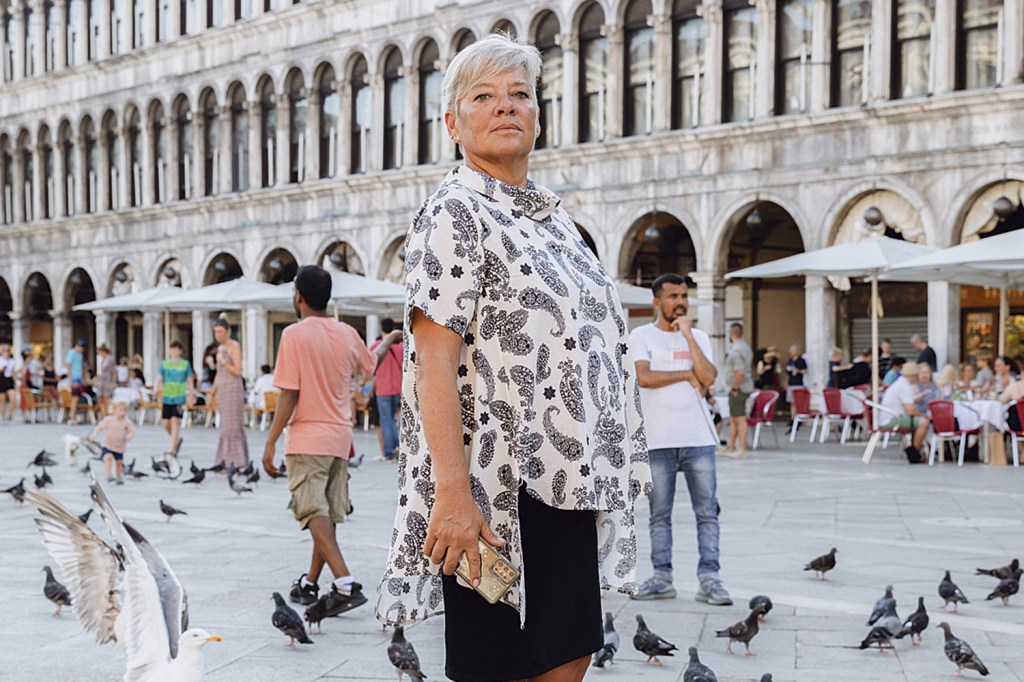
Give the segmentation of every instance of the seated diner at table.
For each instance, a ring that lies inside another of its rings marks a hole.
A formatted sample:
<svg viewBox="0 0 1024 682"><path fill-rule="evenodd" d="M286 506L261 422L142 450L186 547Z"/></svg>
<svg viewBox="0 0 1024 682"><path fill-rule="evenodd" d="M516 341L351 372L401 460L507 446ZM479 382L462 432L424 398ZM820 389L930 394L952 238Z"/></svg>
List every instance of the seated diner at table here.
<svg viewBox="0 0 1024 682"><path fill-rule="evenodd" d="M928 417L915 404L917 397L917 383L920 367L918 363L910 361L903 365L900 377L885 391L881 404L887 411L881 418L892 417L889 421L881 425L882 429L899 428L912 434L912 444L905 450L909 464L916 464L924 461L920 451L929 427Z"/></svg>

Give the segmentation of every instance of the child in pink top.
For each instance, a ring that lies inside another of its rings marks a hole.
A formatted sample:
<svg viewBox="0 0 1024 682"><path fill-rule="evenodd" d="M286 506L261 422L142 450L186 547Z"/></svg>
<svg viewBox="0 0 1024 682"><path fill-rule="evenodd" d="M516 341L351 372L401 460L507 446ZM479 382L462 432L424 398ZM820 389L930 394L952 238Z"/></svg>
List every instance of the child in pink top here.
<svg viewBox="0 0 1024 682"><path fill-rule="evenodd" d="M111 476L112 463L116 463L116 485L123 485L123 457L128 441L134 436L134 428L131 422L127 417L127 403L120 401L114 401L112 405L113 414L107 416L99 422L89 436L90 440L95 440L100 432L106 432L102 445L103 462L108 482L114 482L115 478Z"/></svg>

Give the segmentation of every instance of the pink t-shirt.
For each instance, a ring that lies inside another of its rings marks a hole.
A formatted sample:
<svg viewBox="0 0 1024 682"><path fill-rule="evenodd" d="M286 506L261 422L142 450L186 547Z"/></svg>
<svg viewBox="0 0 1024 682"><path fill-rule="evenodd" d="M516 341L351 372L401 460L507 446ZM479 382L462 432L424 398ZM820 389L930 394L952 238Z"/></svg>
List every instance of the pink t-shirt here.
<svg viewBox="0 0 1024 682"><path fill-rule="evenodd" d="M288 425L285 453L347 457L350 449L352 428L350 387L353 375L360 373L372 374L376 366L376 356L369 351L353 327L328 317L309 317L287 327L282 334L274 374L274 385L281 390L299 390L298 402Z"/></svg>
<svg viewBox="0 0 1024 682"><path fill-rule="evenodd" d="M106 433L101 446L118 453L124 453L128 442L134 435L134 427L127 417L119 418L114 415L109 415L100 421L94 429L90 437L94 438L100 431Z"/></svg>
<svg viewBox="0 0 1024 682"><path fill-rule="evenodd" d="M401 395L402 386L402 361L404 352L402 343L393 343L378 368L374 386L376 395L387 396ZM371 347L373 351L380 345L381 341L377 339Z"/></svg>

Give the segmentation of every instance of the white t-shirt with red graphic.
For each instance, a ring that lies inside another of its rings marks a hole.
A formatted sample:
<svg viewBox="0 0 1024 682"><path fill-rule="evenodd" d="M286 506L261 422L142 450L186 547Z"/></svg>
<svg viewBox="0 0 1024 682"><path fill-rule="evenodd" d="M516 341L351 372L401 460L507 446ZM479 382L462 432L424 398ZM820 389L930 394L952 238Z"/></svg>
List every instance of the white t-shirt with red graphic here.
<svg viewBox="0 0 1024 682"><path fill-rule="evenodd" d="M660 388L640 388L641 401L649 450L668 448L710 446L717 445L718 439L704 398L690 382L677 382ZM651 371L692 371L693 365L689 345L680 331L663 331L652 323L635 328L630 334L630 347L634 361L648 360ZM710 340L706 332L693 328L692 334L705 358L714 365L714 360Z"/></svg>

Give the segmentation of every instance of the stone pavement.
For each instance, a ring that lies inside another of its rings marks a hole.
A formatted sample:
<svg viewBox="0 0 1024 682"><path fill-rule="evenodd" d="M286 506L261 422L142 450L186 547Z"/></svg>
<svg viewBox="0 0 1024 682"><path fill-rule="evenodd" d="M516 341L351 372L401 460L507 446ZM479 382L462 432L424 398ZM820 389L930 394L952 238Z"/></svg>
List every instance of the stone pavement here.
<svg viewBox="0 0 1024 682"><path fill-rule="evenodd" d="M721 681L758 680L765 671L781 682L926 681L954 679L955 667L943 657L941 631L930 628L921 647L898 641L895 654L858 650L868 612L888 582L894 584L901 615L909 614L923 594L934 625L946 618L956 634L969 641L992 671L992 680L1022 680L1024 654L1016 638L1024 636L1024 594L1005 607L983 599L996 581L972 574L975 566L998 566L1024 554L1024 471L978 466L909 467L895 458L895 448L879 453L869 467L860 463L861 446L787 444L780 451L768 446L744 461L719 460L723 577L738 603L732 607L712 607L694 602L695 533L684 486L676 508L675 559L679 599L647 603L632 602L620 594L606 596L606 608L615 614L624 645L611 670L591 670L587 680L682 680L687 646L695 644ZM212 477L200 489L150 478L106 488L118 510L164 553L190 594L192 623L225 638L205 648L208 681L390 680L396 677L385 655L389 637L374 620L370 604L326 623L315 644L289 651L286 640L270 624L273 590L284 592L306 567L311 544L285 509L288 497L285 483L263 480L255 494L238 499L220 477ZM58 620L42 594L42 564L51 563L33 523L31 506L15 506L6 495L0 499L0 584L4 585L0 623L0 681L119 680L124 668L115 646L100 647L85 634L70 609ZM396 497L393 464L375 460L376 439L360 432L356 447L368 457L351 478L356 513L338 534L354 575L373 591L384 564ZM24 466L41 446L57 453L62 465L51 472L57 484L49 491L75 511L89 507L85 477L63 463L60 435L68 431L85 436L87 427L5 424L0 425L0 489L32 475ZM714 632L744 617L747 598L760 592L771 596L776 606L751 647L757 656L728 655ZM684 650L661 666L647 666L631 645L636 613L642 613L651 628ZM431 680L444 679L442 621L436 618L407 630ZM217 432L193 427L184 433L183 459L211 465ZM971 600L958 616L940 611L936 589L946 567ZM163 448L166 436L156 426L141 427L127 454L144 462ZM805 562L836 545L839 565L824 583L801 569ZM647 505L639 508L642 577L648 573ZM166 524L157 507L159 497L189 513ZM249 432L251 454L260 456L265 435Z"/></svg>

